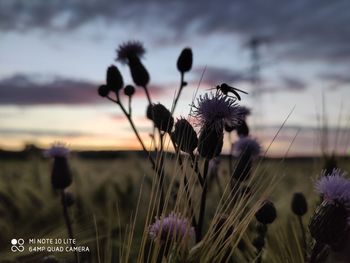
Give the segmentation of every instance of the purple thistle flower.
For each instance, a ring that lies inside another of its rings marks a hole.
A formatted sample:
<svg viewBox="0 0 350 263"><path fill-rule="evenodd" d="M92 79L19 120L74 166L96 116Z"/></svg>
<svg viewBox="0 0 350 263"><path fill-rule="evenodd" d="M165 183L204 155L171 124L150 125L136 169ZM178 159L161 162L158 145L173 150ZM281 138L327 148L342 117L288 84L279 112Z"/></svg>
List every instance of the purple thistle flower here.
<svg viewBox="0 0 350 263"><path fill-rule="evenodd" d="M257 140L249 137L240 137L238 141L233 144L232 151L233 155L238 156L242 153L246 153L253 157L257 157L260 153L261 151L261 147Z"/></svg>
<svg viewBox="0 0 350 263"><path fill-rule="evenodd" d="M350 180L346 179L345 176L346 173L343 172L339 169L334 169L331 174L325 175L325 172L322 173L322 178L318 180L315 184L316 189L323 197L326 201L333 202L338 202L346 206L350 206Z"/></svg>
<svg viewBox="0 0 350 263"><path fill-rule="evenodd" d="M244 110L235 102L236 100L217 92L218 93L207 93L202 96L201 94L197 100L197 105L192 105L195 109L192 115L198 119L198 125L202 126L207 125L213 125L216 131L222 132L223 127L224 123L229 124L232 126L238 124L244 117L245 110Z"/></svg>
<svg viewBox="0 0 350 263"><path fill-rule="evenodd" d="M179 214L172 212L168 216L164 217L156 218L156 220L153 224L149 226L149 236L153 241L159 238L161 242L166 242L167 240L172 241L179 241L191 239L194 237L194 230L190 223L188 219L183 217Z"/></svg>
<svg viewBox="0 0 350 263"><path fill-rule="evenodd" d="M119 61L124 64L128 64L129 63L129 59L132 57L142 58L146 51L143 45L140 41L128 41L128 42L121 44L116 51L117 52L117 56L116 60Z"/></svg>
<svg viewBox="0 0 350 263"><path fill-rule="evenodd" d="M67 157L70 152L69 148L65 147L65 144L61 143L56 143L49 149L44 151L44 153L43 153L45 157L49 157L53 158L58 157Z"/></svg>

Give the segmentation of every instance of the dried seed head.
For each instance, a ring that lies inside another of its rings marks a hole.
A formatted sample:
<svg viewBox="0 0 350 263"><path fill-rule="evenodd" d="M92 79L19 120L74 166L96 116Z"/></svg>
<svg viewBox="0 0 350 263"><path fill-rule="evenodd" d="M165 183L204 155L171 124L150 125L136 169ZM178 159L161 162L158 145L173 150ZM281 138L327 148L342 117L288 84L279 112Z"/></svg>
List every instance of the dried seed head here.
<svg viewBox="0 0 350 263"><path fill-rule="evenodd" d="M112 64L109 68L108 66L106 77L106 84L108 88L110 91L119 92L119 90L123 88L124 82L123 84L123 79L121 74L117 67L113 65Z"/></svg>
<svg viewBox="0 0 350 263"><path fill-rule="evenodd" d="M176 144L180 149L182 151L190 154L197 148L198 142L197 134L191 124L185 119L181 118L176 123L174 132L172 133L172 137Z"/></svg>
<svg viewBox="0 0 350 263"><path fill-rule="evenodd" d="M306 199L303 193L294 193L292 200L291 207L293 213L299 216L302 216L306 214L308 209L308 207Z"/></svg>
<svg viewBox="0 0 350 263"><path fill-rule="evenodd" d="M205 125L202 129L199 136L198 145L198 151L201 157L208 159L211 159L218 156L221 153L223 145L223 132L218 132L213 125Z"/></svg>
<svg viewBox="0 0 350 263"><path fill-rule="evenodd" d="M182 73L186 72L190 70L192 66L193 56L191 48L186 48L184 49L183 49L177 61L177 66L178 70Z"/></svg>
<svg viewBox="0 0 350 263"><path fill-rule="evenodd" d="M276 219L277 215L276 209L274 205L271 201L265 201L261 208L256 212L255 216L258 221L263 224L271 224Z"/></svg>
<svg viewBox="0 0 350 263"><path fill-rule="evenodd" d="M157 104L153 104L148 106L146 116L147 114L147 118L153 121L154 125L162 131L164 131L170 133L172 129L174 122L174 120L170 112L166 107L159 103Z"/></svg>

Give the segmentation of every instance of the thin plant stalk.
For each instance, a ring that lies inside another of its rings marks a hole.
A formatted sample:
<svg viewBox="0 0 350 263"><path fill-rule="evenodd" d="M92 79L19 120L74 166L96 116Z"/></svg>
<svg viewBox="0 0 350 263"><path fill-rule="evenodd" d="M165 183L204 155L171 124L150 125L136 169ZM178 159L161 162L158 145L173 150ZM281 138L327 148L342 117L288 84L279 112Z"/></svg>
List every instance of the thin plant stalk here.
<svg viewBox="0 0 350 263"><path fill-rule="evenodd" d="M206 204L207 193L208 187L207 182L207 178L209 163L209 159L205 159L204 165L203 176L203 183L204 181L202 192L200 204L200 209L199 213L198 226L196 230L196 241L199 242L202 238L202 233L204 221L205 212Z"/></svg>
<svg viewBox="0 0 350 263"><path fill-rule="evenodd" d="M149 105L153 104L152 103L151 99L147 86L142 87L144 88L146 95Z"/></svg>
<svg viewBox="0 0 350 263"><path fill-rule="evenodd" d="M185 73L181 72L180 85L178 92L175 99L171 110L171 114L173 115L179 99L183 88L184 88L185 84L184 86L184 74Z"/></svg>
<svg viewBox="0 0 350 263"><path fill-rule="evenodd" d="M307 257L307 243L305 230L302 220L302 216L298 216L299 225L301 230L302 238L303 250L304 258L306 261Z"/></svg>
<svg viewBox="0 0 350 263"><path fill-rule="evenodd" d="M61 191L60 189L61 201L61 202L63 210L63 214L67 230L69 238L72 240L74 239L73 229L71 221L69 216L68 209L65 199L65 194L63 188ZM74 253L75 257L75 262L77 263L79 262L78 258L78 254L76 250Z"/></svg>

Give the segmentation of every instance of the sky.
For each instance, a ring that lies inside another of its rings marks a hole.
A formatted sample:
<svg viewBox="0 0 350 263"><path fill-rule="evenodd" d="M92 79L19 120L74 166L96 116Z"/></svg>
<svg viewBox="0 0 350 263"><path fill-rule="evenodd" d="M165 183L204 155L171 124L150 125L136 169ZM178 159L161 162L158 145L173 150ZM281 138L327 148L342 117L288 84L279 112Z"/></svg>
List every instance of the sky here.
<svg viewBox="0 0 350 263"><path fill-rule="evenodd" d="M248 121L252 129L251 135L258 138L270 155L311 155L320 153L320 131L321 119L327 119L329 152L335 150L341 154L349 154L350 98L350 26L350 1L305 0L283 1L278 0L170 1L152 0L148 1L64 0L1 0L0 5L0 149L21 149L26 143L34 143L42 147L47 147L58 140L64 142L74 149L139 149L139 145L120 109L115 105L97 95L97 87L105 82L106 68L113 63L121 70L126 84L132 84L128 67L115 61L117 46L130 40L138 40L144 44L146 51L143 61L151 76L150 89L152 100L171 107L174 94L179 85L180 75L176 68L176 61L183 47L191 47L193 51L193 68L185 77L187 83L174 116L187 116L195 93L202 94L224 82L249 92L242 97L241 104L250 107L253 113ZM134 118L141 135L148 144L152 124L145 117L146 100L142 89L137 88L137 92L132 101ZM288 120L270 147L270 143L289 114ZM256 49L252 49L251 40L258 40L259 44ZM223 151L228 151L229 146L227 142ZM258 66L258 71L253 71L253 65ZM254 85L255 76L259 81Z"/></svg>

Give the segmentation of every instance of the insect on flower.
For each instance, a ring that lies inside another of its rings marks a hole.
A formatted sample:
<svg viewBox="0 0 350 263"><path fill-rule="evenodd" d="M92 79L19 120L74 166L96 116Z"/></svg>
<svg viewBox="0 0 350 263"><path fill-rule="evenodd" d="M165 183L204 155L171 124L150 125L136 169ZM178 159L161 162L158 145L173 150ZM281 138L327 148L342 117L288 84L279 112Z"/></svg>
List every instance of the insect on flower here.
<svg viewBox="0 0 350 263"><path fill-rule="evenodd" d="M237 99L236 98L240 101L241 101L241 98L238 92L245 93L243 94L248 94L248 93L242 90L230 86L225 83L220 84L222 85L217 85L216 88L212 88L215 89L216 89L218 93L219 91L223 94L229 97ZM234 96L230 95L229 94L229 93L233 93Z"/></svg>

